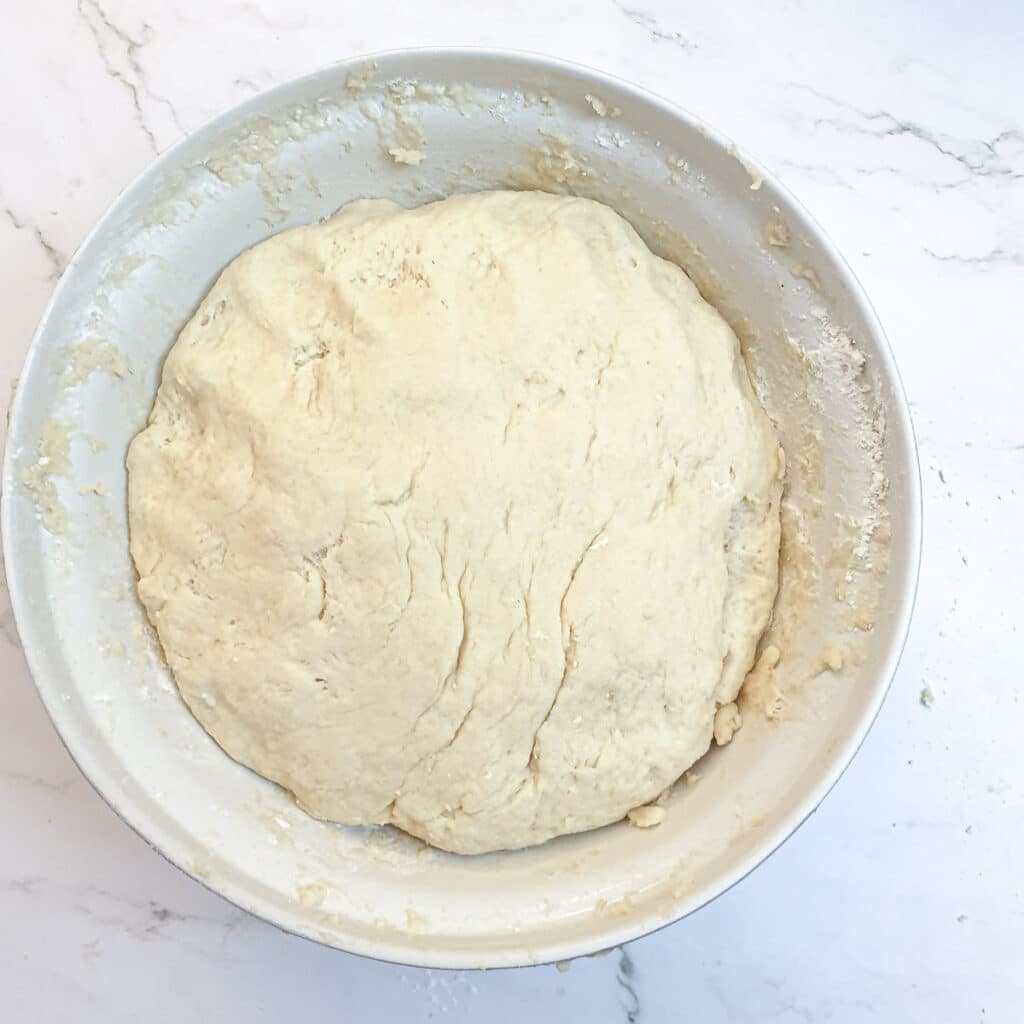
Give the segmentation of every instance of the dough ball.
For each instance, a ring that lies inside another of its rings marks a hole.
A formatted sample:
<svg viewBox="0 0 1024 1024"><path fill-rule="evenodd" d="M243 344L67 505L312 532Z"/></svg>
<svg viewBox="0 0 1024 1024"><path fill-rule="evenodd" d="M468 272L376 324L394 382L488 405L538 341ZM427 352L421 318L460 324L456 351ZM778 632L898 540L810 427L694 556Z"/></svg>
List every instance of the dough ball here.
<svg viewBox="0 0 1024 1024"><path fill-rule="evenodd" d="M469 853L525 846L610 823L652 800L709 748L717 709L736 697L770 613L777 587L780 488L777 439L751 388L735 335L678 267L653 255L628 223L599 202L539 193L492 192L452 198L408 211L383 201L354 201L325 223L284 232L240 255L221 275L168 355L152 414L128 452L131 545L140 593L183 697L201 724L232 757L290 790L309 814L343 823L391 823L445 850Z"/></svg>

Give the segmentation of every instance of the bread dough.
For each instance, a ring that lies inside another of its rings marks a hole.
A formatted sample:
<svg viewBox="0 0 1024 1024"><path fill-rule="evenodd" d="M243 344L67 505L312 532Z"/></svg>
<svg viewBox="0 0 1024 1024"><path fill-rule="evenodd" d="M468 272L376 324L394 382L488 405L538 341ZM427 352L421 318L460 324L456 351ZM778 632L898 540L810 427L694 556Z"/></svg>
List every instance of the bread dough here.
<svg viewBox="0 0 1024 1024"><path fill-rule="evenodd" d="M228 754L290 790L309 814L344 823L392 823L446 850L470 853L523 846L612 822L652 800L709 748L717 709L734 701L767 623L777 586L780 480L777 438L753 394L735 335L677 266L653 256L630 225L603 204L544 193L495 192L455 197L408 211L384 201L354 201L325 223L284 232L243 253L221 275L168 355L152 414L128 452L130 540L142 598L186 704Z"/></svg>

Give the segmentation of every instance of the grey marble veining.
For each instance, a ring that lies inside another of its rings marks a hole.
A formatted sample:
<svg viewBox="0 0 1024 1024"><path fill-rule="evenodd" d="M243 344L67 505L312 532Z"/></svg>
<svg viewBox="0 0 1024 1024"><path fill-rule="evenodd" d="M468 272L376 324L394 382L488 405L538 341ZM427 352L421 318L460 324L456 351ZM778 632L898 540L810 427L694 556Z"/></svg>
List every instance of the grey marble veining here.
<svg viewBox="0 0 1024 1024"><path fill-rule="evenodd" d="M185 131L171 102L166 96L156 93L149 83L141 59L141 51L154 37L153 27L147 22L142 22L139 36L131 35L111 18L98 0L77 0L77 11L80 19L88 28L95 42L95 49L106 75L118 82L128 92L138 125L146 137L154 154L158 154L163 147L158 139L157 130L168 127L179 136ZM164 115L162 119L157 118L158 111ZM169 126L159 122L169 120Z"/></svg>
<svg viewBox="0 0 1024 1024"><path fill-rule="evenodd" d="M46 236L38 224L21 219L10 207L3 207L3 213L9 224L14 230L28 232L35 240L45 257L51 268L49 280L56 284L68 263L68 259Z"/></svg>

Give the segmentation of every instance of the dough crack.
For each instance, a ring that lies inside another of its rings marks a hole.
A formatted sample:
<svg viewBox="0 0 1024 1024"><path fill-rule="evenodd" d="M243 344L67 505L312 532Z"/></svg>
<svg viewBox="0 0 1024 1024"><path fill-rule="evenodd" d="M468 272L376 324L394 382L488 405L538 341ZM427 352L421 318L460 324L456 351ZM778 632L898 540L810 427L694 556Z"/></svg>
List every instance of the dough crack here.
<svg viewBox="0 0 1024 1024"><path fill-rule="evenodd" d="M389 498L375 499L375 504L384 507L391 507L405 504L413 497L419 476L426 466L430 457L428 452L421 464L412 471L405 487L398 495Z"/></svg>
<svg viewBox="0 0 1024 1024"><path fill-rule="evenodd" d="M457 688L457 678L460 673L469 641L469 618L467 604L464 593L463 585L468 569L466 565L460 575L456 590L460 606L461 630L459 641L454 654L451 666L447 674L442 678L440 687L431 702L419 713L414 721L410 732L414 732L424 717L437 705L449 688Z"/></svg>
<svg viewBox="0 0 1024 1024"><path fill-rule="evenodd" d="M540 732L550 717L572 669L577 665L577 642L573 623L566 624L566 602L570 591L587 556L591 552L611 521L610 517L591 538L577 559L570 573L568 581L562 593L559 605L559 617L563 641L563 667L561 677L546 712L535 730L528 763L536 781L539 773L540 761L538 746Z"/></svg>
<svg viewBox="0 0 1024 1024"><path fill-rule="evenodd" d="M610 522L609 518L590 539L573 566L567 583L561 595L559 606L559 618L564 643L567 647L566 635L565 606L570 591L575 582L577 575L587 556L593 550L595 545L607 528ZM569 629L571 630L571 623Z"/></svg>
<svg viewBox="0 0 1024 1024"><path fill-rule="evenodd" d="M453 667L450 674L454 686L463 663L469 640L469 621L468 608L463 587L468 568L467 564L460 575L456 590L459 600L461 612L462 632Z"/></svg>
<svg viewBox="0 0 1024 1024"><path fill-rule="evenodd" d="M412 546L412 538L406 530L406 545L404 551L404 562L406 569L408 580L406 593L403 605L400 610L399 615L391 624L393 626L398 622L408 609L412 601L415 588L415 582L411 556Z"/></svg>
<svg viewBox="0 0 1024 1024"><path fill-rule="evenodd" d="M446 517L442 522L442 543L438 546L435 542L435 548L438 554L440 569L440 581L442 590L447 592L448 588L448 556L449 534L449 521Z"/></svg>
<svg viewBox="0 0 1024 1024"><path fill-rule="evenodd" d="M677 492L679 481L679 459L669 451L668 456L673 465L673 469L666 484L663 494L654 502L648 516L649 523L657 518L666 508L672 508L676 504ZM703 467L700 463L694 469L695 474Z"/></svg>
<svg viewBox="0 0 1024 1024"><path fill-rule="evenodd" d="M326 574L324 569L320 562L313 558L306 557L305 561L315 569L319 577L321 590L320 599L320 606L317 617L319 621L324 621L326 614L328 599L328 586Z"/></svg>
<svg viewBox="0 0 1024 1024"><path fill-rule="evenodd" d="M329 354L330 350L329 345L315 332L312 342L296 347L292 359L294 367L298 369L312 362L321 360Z"/></svg>
<svg viewBox="0 0 1024 1024"><path fill-rule="evenodd" d="M597 389L601 387L605 374L612 366L618 350L619 340L619 332L616 331L607 352L607 357L604 363L599 368L594 383L594 388Z"/></svg>
<svg viewBox="0 0 1024 1024"><path fill-rule="evenodd" d="M460 638L451 668L442 681L440 688L432 701L417 716L409 733L414 732L424 717L436 707L448 690L457 688L457 681L469 642L469 613L464 591L464 583L468 570L467 564L461 572L456 589L460 605L462 629ZM476 694L474 691L467 708L460 718L448 740L439 747L428 752L419 758L405 773L395 796L387 806L388 815L392 813L408 779L415 774L423 763L450 748L457 740L465 724L476 705Z"/></svg>
<svg viewBox="0 0 1024 1024"><path fill-rule="evenodd" d="M509 437L515 418L522 408L522 403L517 402L512 408L509 413L503 428L502 439L502 444L508 444Z"/></svg>

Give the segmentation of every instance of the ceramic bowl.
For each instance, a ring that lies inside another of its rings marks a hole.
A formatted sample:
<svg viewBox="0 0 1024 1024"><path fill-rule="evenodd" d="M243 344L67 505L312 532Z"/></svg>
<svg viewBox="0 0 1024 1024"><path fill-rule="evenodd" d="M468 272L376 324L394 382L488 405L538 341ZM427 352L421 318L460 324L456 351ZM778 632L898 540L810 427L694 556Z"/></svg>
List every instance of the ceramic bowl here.
<svg viewBox="0 0 1024 1024"><path fill-rule="evenodd" d="M539 56L477 50L416 50L345 61L273 89L220 116L162 156L123 193L75 255L48 307L19 381L4 468L3 534L10 593L25 652L42 698L72 757L116 812L174 864L231 901L282 928L349 951L410 964L449 967L494 967L571 958L627 941L691 913L735 883L784 841L820 802L856 752L884 698L908 629L919 561L919 478L909 416L890 350L864 293L832 243L782 186L719 134L662 98L594 71ZM412 205L462 191L509 187L572 191L606 201L632 222L655 250L679 262L739 332L754 381L788 453L782 591L771 638L782 655L773 675L754 680L744 701L744 725L729 747L713 750L668 797L665 823L646 831L622 823L522 851L466 858L435 851L393 830L331 826L307 817L281 789L234 763L209 739L181 702L136 599L126 526L124 456L129 441L145 422L166 352L219 271L239 252L283 228L316 221L355 197L384 197ZM423 153L419 166L394 162L396 144Z"/></svg>

